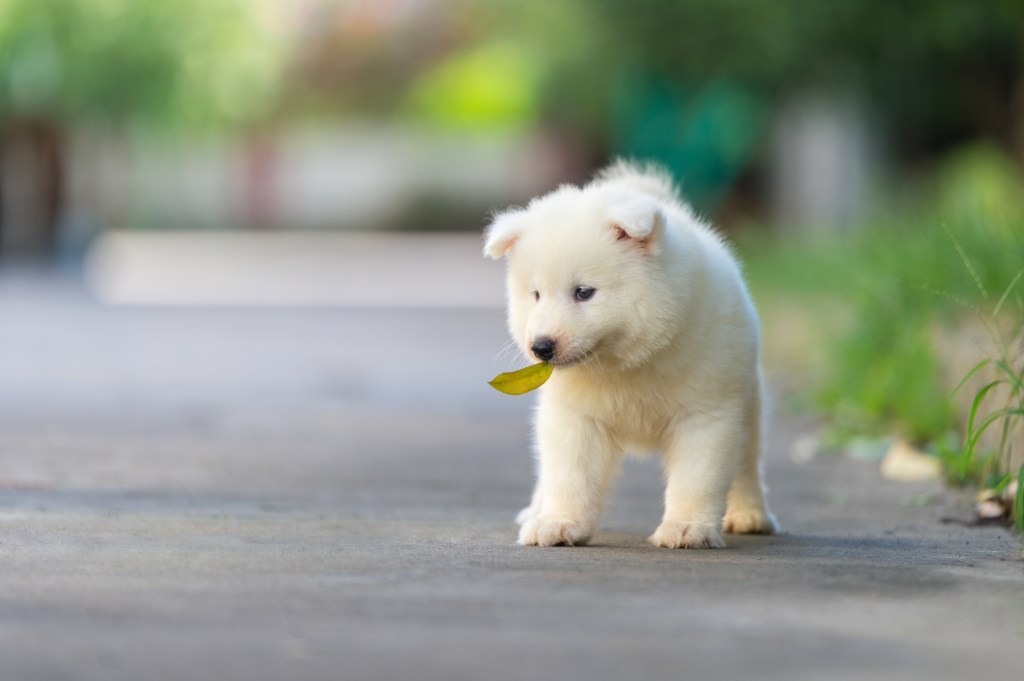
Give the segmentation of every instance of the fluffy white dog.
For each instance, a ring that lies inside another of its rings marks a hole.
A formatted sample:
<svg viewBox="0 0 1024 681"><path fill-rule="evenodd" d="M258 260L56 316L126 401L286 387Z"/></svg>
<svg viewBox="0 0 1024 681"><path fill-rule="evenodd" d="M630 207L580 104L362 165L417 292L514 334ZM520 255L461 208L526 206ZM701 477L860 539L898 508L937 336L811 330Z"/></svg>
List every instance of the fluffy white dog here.
<svg viewBox="0 0 1024 681"><path fill-rule="evenodd" d="M485 254L496 259L507 255L508 325L524 354L554 364L554 374L541 389L536 421L538 478L531 504L519 514L519 544L544 546L584 544L591 538L602 513L605 497L624 452L661 452L667 477L663 520L649 540L657 546L676 548L724 547L721 530L733 533L771 533L776 525L765 504L760 471L762 397L757 316L733 255L713 229L700 222L680 198L666 173L621 162L602 171L593 182L581 188L569 185L531 201L527 207L497 214L486 232Z"/></svg>

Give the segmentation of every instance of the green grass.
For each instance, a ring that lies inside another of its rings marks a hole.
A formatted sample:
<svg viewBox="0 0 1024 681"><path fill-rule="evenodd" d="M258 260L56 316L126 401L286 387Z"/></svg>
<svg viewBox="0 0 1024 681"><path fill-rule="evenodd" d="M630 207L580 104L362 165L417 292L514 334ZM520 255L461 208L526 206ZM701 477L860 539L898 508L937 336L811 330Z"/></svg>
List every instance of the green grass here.
<svg viewBox="0 0 1024 681"><path fill-rule="evenodd" d="M958 449L947 450L943 459L952 482L985 486L1001 496L1008 485L1016 479L1017 489L1012 506L1012 520L1017 531L1024 540L1024 464L1016 467L1013 442L1014 428L1024 427L1024 303L1015 288L1024 275L1022 268L1007 286L990 314L977 310L979 317L986 327L998 355L984 358L963 377L954 391L958 390L975 375L986 371L994 377L974 392L964 430L963 442ZM1017 304L1016 327L1005 336L999 324L1000 314L1012 295ZM987 301L990 297L982 283L978 282L979 291ZM966 253L960 252L966 267L974 268ZM991 430L995 433L987 442L982 438Z"/></svg>
<svg viewBox="0 0 1024 681"><path fill-rule="evenodd" d="M1024 539L1024 464L1022 464L1017 473L1017 489L1014 502L1014 525L1019 535Z"/></svg>
<svg viewBox="0 0 1024 681"><path fill-rule="evenodd" d="M998 301L982 291L1003 290L1024 266L1024 220L1014 227L987 229L968 223L949 225L933 214L907 214L866 225L847 234L810 241L774 239L748 235L739 237L739 250L746 263L746 274L765 320L767 344L779 335L778 346L792 341L807 344L791 353L810 358L805 366L811 381L809 401L827 412L834 437L898 434L920 444L933 441L964 426L951 394L952 385L936 345L937 337L951 334ZM791 338L770 328L779 309L796 305L811 319L812 337ZM1017 313L1015 296L1009 295L997 314L1002 317ZM970 268L962 262L960 250L970 255Z"/></svg>
<svg viewBox="0 0 1024 681"><path fill-rule="evenodd" d="M1024 423L1024 366L1018 354L1015 359L1005 355L999 358L987 358L978 363L961 381L961 385L978 372L986 370L997 377L974 391L967 417L962 441L955 447L945 447L941 451L950 482L988 487L1000 493L1016 476L1012 437L1014 427ZM991 398L1001 387L1003 392L994 406ZM991 430L995 434L987 442L982 439ZM1015 369L1011 362L1015 362L1021 368ZM1021 338L1015 345L1021 348Z"/></svg>
<svg viewBox="0 0 1024 681"><path fill-rule="evenodd" d="M861 226L814 241L741 236L738 247L747 264L747 276L765 320L767 354L796 342L806 344L787 355L806 358L802 400L826 418L828 439L839 442L863 436L902 436L940 456L951 483L1000 488L1024 474L1020 438L1012 437L1024 419L1024 199L1024 181L985 148L975 148L957 156L937 173L927 191ZM771 329L775 313L798 304L813 321L814 334L790 334L788 329ZM1017 526L1024 533L1021 501L1013 509Z"/></svg>

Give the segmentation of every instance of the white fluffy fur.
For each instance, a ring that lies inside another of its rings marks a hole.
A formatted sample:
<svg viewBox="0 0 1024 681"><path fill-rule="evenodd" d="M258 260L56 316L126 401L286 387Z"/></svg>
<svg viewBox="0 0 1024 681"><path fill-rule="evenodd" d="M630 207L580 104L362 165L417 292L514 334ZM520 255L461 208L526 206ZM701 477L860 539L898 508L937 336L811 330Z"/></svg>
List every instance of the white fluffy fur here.
<svg viewBox="0 0 1024 681"><path fill-rule="evenodd" d="M776 526L765 505L760 472L762 401L757 317L734 257L712 229L698 221L663 172L619 161L583 188L569 185L495 217L486 234L485 254L494 258L508 256L508 321L511 334L530 359L532 343L543 337L555 340L554 374L540 392L536 423L538 478L532 501L519 515L521 545L581 545L590 539L602 514L605 495L624 452L661 452L667 479L663 520L649 540L659 546L677 548L722 547L722 525L727 532L768 533ZM597 292L584 303L573 298L578 286L592 286Z"/></svg>

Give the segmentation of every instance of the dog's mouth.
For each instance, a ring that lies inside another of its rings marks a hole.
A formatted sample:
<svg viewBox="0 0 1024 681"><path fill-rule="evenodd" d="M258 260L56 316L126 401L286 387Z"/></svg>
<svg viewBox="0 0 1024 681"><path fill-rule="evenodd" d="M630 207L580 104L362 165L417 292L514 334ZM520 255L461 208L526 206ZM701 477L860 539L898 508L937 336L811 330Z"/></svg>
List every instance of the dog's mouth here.
<svg viewBox="0 0 1024 681"><path fill-rule="evenodd" d="M596 350L596 345L591 347L571 351L564 356L556 356L549 362L557 367L569 367L579 365L584 363L589 359L593 357Z"/></svg>

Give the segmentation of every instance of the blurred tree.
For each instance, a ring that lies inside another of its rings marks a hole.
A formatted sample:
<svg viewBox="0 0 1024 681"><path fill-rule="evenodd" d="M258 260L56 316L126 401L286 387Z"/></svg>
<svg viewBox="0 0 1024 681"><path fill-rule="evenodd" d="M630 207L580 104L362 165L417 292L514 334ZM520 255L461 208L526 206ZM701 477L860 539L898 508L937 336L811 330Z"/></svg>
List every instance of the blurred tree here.
<svg viewBox="0 0 1024 681"><path fill-rule="evenodd" d="M1024 163L1024 1L992 0L976 4L953 0L844 0L835 4L816 0L555 0L437 0L409 3L374 0L318 1L290 87L289 106L322 113L404 117L463 128L545 127L575 149L587 167L616 152L658 158L686 179L687 193L710 209L748 165L773 113L788 98L808 94L861 103L879 124L895 157L913 161L982 135L998 141Z"/></svg>
<svg viewBox="0 0 1024 681"><path fill-rule="evenodd" d="M462 128L487 127L518 127L536 122L538 93L537 80L540 69L530 52L513 43L500 44L494 41L476 49L458 53L426 72L410 90L408 104L409 111L418 118L437 124Z"/></svg>
<svg viewBox="0 0 1024 681"><path fill-rule="evenodd" d="M67 132L70 126L97 126L123 130L126 125L168 126L236 123L259 115L271 100L280 61L277 40L257 10L268 6L244 0L0 0L0 167L7 170L6 184L17 181L38 204L18 216L37 225L19 225L20 230L36 232L35 247L49 247L61 212L63 151ZM19 155L18 177L12 177L11 154Z"/></svg>
<svg viewBox="0 0 1024 681"><path fill-rule="evenodd" d="M894 141L908 154L924 151L982 133L1015 147L1024 162L1024 130L1019 129L1024 118L1024 1L1006 0L966 3L955 0L917 0L905 3L882 0L846 0L837 4L809 0L691 0L687 2L594 0L591 6L615 32L621 52L631 55L630 62L688 85L718 79L739 83L769 100L799 90L863 91L890 129Z"/></svg>

